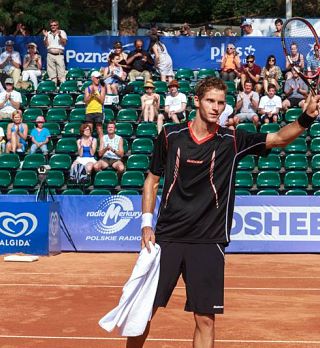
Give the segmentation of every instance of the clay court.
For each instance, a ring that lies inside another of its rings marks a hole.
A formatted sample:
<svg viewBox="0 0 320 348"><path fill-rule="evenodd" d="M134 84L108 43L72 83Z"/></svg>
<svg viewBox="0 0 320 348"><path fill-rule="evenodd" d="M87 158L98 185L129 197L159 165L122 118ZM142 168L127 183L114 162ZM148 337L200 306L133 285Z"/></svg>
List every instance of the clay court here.
<svg viewBox="0 0 320 348"><path fill-rule="evenodd" d="M138 254L90 253L64 253L57 256L42 257L35 263L5 262L1 260L0 290L2 299L0 309L1 324L0 335L0 348L112 348L125 347L125 340L114 333L109 334L98 326L98 320L117 304L123 286L131 272ZM226 256L226 269L225 314L216 318L216 347L227 348L288 348L301 347L311 348L320 347L320 255L301 254L297 255L239 255L234 254ZM153 322L150 335L145 347L150 348L182 348L192 347L193 320L192 314L183 312L185 293L183 283L180 281L167 308L159 310Z"/></svg>

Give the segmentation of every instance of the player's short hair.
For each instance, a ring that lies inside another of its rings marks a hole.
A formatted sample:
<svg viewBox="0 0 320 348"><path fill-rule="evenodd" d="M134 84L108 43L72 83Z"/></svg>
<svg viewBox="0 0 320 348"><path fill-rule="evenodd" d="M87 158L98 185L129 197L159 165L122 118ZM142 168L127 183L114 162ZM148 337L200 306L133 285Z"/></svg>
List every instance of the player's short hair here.
<svg viewBox="0 0 320 348"><path fill-rule="evenodd" d="M195 89L195 94L199 99L200 100L203 98L207 91L214 89L220 90L224 92L226 95L227 91L227 87L223 80L219 78L213 77L206 77L198 82Z"/></svg>

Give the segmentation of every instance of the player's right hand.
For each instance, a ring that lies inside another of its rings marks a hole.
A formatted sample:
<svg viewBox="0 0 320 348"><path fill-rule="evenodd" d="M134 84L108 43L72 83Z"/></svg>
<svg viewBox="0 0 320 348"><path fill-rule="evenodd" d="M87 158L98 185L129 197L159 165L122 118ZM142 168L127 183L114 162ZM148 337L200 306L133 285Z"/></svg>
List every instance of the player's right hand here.
<svg viewBox="0 0 320 348"><path fill-rule="evenodd" d="M153 230L152 227L143 227L142 232L141 248L143 249L145 247L147 248L148 252L151 252L150 245L149 246L149 241L151 241L154 246L155 242L155 235Z"/></svg>

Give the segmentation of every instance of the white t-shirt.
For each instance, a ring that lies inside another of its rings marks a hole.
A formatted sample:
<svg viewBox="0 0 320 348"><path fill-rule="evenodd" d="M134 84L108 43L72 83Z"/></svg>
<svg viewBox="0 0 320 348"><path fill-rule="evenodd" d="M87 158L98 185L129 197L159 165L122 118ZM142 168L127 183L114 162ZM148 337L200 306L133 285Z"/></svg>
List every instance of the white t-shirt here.
<svg viewBox="0 0 320 348"><path fill-rule="evenodd" d="M53 34L50 30L48 33L48 44L47 48L48 50L53 49L57 49L64 50L64 46L59 43L60 38L58 34L54 35ZM61 36L63 39L67 39L67 35L65 31L64 30L60 30Z"/></svg>
<svg viewBox="0 0 320 348"><path fill-rule="evenodd" d="M226 127L226 124L229 116L231 116L233 112L233 107L227 104L226 105L224 110L221 114L219 118L219 123L222 127Z"/></svg>
<svg viewBox="0 0 320 348"><path fill-rule="evenodd" d="M252 33L248 34L244 34L243 36L263 36L262 32L258 29L253 29Z"/></svg>
<svg viewBox="0 0 320 348"><path fill-rule="evenodd" d="M13 107L10 101L11 100L7 100L3 107L2 109L1 107L1 111L7 113L11 113L17 109ZM12 100L15 102L23 103L22 102L22 100L21 93L14 90L10 92ZM6 91L0 93L0 103L3 103L6 97L7 93Z"/></svg>
<svg viewBox="0 0 320 348"><path fill-rule="evenodd" d="M182 103L188 104L187 103L187 99L185 94L179 92L175 97L171 96L172 95L167 95L165 99L165 104L166 108L167 106L169 107L169 111L177 111L182 109Z"/></svg>
<svg viewBox="0 0 320 348"><path fill-rule="evenodd" d="M2 127L0 127L0 137L4 137L4 131Z"/></svg>
<svg viewBox="0 0 320 348"><path fill-rule="evenodd" d="M16 63L21 65L21 60L19 52L15 51L14 51L10 53L6 51L4 51L0 56L0 64L3 64L7 57L11 55L13 61ZM13 71L11 70L15 68L13 64L10 62L6 62L6 64L3 69L4 72L9 74L10 73L12 72Z"/></svg>
<svg viewBox="0 0 320 348"><path fill-rule="evenodd" d="M103 138L104 146L106 147L107 145L111 146L114 150L118 151L119 149L119 145L121 137L117 135L116 135L112 138L110 138L108 134L107 134L103 136ZM117 160L121 157L117 155L113 152L109 150L104 153L103 158L108 158Z"/></svg>
<svg viewBox="0 0 320 348"><path fill-rule="evenodd" d="M277 108L281 109L282 105L282 103L281 99L278 95L274 95L273 98L269 98L269 97L270 96L266 95L262 97L259 104L259 109L263 109L266 113L273 112L273 113L277 111Z"/></svg>
<svg viewBox="0 0 320 348"><path fill-rule="evenodd" d="M243 93L245 92L240 92L237 97L237 101L238 101L242 98L243 99L243 103L241 108L239 112L242 113L255 113L256 111L252 106L250 98L252 97L254 101L259 102L259 95L257 92L253 91L252 90L249 94Z"/></svg>

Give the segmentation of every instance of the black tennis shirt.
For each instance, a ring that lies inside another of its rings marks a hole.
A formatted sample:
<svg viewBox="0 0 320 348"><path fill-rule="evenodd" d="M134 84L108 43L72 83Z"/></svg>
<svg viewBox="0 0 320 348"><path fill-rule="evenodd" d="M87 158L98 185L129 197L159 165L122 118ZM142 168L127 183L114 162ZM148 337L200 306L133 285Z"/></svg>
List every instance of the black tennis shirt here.
<svg viewBox="0 0 320 348"><path fill-rule="evenodd" d="M157 224L155 229L156 239L162 241L186 242L195 243L229 243L235 195L234 182L237 164L241 158L249 154L266 155L266 134L258 133L251 133L239 130L234 131L218 126L215 133L202 140L198 141L192 132L191 122L165 126L156 141L150 169L151 173L157 176L164 176L163 194L159 210Z"/></svg>

